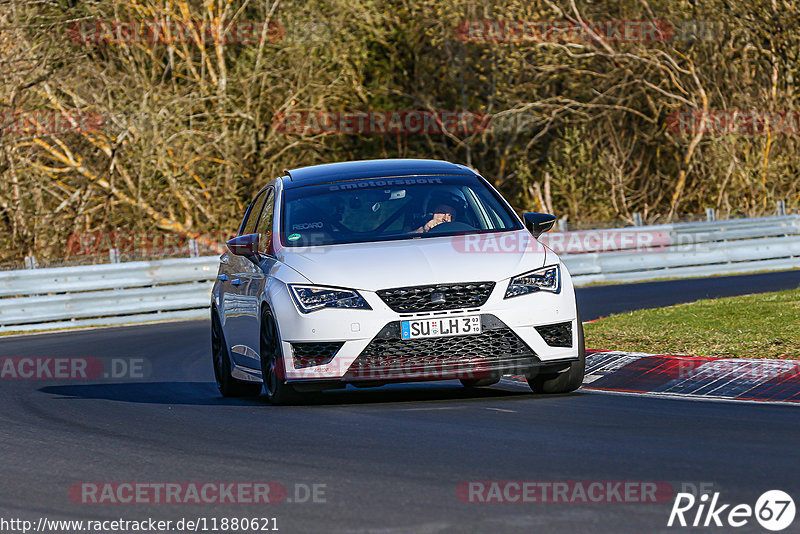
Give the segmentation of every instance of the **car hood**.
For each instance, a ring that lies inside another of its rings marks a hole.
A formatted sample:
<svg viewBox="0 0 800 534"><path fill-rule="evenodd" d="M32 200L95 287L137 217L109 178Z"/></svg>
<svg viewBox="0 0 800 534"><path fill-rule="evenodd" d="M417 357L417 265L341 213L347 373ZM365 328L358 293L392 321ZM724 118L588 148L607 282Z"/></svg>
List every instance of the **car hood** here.
<svg viewBox="0 0 800 534"><path fill-rule="evenodd" d="M304 249L282 248L277 258L317 285L328 285L373 291L385 288L456 282L499 281L544 266L546 250L525 230L467 236L437 237L392 241L308 247Z"/></svg>

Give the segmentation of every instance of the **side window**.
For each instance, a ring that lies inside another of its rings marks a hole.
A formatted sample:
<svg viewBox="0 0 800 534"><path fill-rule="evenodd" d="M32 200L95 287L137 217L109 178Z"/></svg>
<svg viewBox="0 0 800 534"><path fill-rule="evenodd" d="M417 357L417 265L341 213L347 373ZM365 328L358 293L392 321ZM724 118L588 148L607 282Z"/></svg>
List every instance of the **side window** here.
<svg viewBox="0 0 800 534"><path fill-rule="evenodd" d="M266 191L266 201L263 208L257 228L257 232L260 234L259 247L259 252L266 254L272 238L273 228L274 198L274 192L271 188Z"/></svg>
<svg viewBox="0 0 800 534"><path fill-rule="evenodd" d="M251 209L244 224L241 235L245 235L255 233L256 225L259 220L260 215L266 196L267 191L264 191L259 194L253 202Z"/></svg>

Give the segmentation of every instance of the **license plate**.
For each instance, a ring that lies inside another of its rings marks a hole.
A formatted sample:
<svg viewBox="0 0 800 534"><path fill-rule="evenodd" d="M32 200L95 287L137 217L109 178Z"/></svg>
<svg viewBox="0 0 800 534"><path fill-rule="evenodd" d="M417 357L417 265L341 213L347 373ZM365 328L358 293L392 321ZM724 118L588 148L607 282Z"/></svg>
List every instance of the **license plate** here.
<svg viewBox="0 0 800 534"><path fill-rule="evenodd" d="M478 334L481 332L481 326L480 315L446 318L411 320L406 320L401 322L401 336L403 340L446 336Z"/></svg>

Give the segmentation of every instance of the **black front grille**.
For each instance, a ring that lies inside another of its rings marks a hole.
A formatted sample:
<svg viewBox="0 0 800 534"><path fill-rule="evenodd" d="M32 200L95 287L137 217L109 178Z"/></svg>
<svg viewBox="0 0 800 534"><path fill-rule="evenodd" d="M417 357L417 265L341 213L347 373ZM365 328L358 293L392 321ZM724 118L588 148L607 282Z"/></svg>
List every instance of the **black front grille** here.
<svg viewBox="0 0 800 534"><path fill-rule="evenodd" d="M310 343L292 343L292 349L294 365L294 369L318 365L322 365L330 362L338 351L343 346L343 342L314 342Z"/></svg>
<svg viewBox="0 0 800 534"><path fill-rule="evenodd" d="M501 321L492 315L482 315L482 333L472 335L406 340L401 340L400 321L390 323L370 342L349 368L343 380L425 380L455 378L482 378L492 374L522 373L539 362L535 352Z"/></svg>
<svg viewBox="0 0 800 534"><path fill-rule="evenodd" d="M548 345L554 347L572 347L572 335L571 322L564 322L555 324L541 326L537 326L536 329Z"/></svg>
<svg viewBox="0 0 800 534"><path fill-rule="evenodd" d="M394 311L400 313L412 313L416 312L450 310L479 307L485 303L494 287L495 282L472 282L470 283L460 283L405 287L381 290L377 291L378 296Z"/></svg>

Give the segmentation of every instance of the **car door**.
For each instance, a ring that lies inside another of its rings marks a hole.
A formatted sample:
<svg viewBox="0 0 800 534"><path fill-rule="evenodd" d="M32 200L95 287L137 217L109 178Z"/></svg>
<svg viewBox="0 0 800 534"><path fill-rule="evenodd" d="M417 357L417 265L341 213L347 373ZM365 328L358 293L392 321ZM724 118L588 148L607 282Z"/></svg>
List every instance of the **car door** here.
<svg viewBox="0 0 800 534"><path fill-rule="evenodd" d="M221 296L223 303L224 329L232 360L235 365L258 369L253 362L258 359L258 353L254 351L248 339L246 326L250 317L257 313L258 301L254 302L250 295L251 289L248 283L255 269L259 269L248 258L228 253L228 264L226 272L229 279L223 283L225 291ZM239 235L245 235L255 233L269 191L265 187L255 198L240 229Z"/></svg>
<svg viewBox="0 0 800 534"><path fill-rule="evenodd" d="M260 234L259 243L259 265L247 261L239 277L242 283L241 288L241 297L245 305L245 310L237 319L240 336L242 364L255 369L260 369L260 307L261 297L268 279L268 274L276 262L275 258L269 245L272 238L272 228L274 215L275 193L274 188L270 187L266 191L266 199L254 232Z"/></svg>

